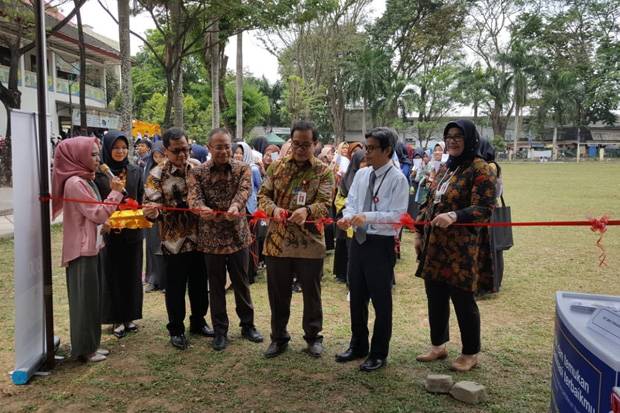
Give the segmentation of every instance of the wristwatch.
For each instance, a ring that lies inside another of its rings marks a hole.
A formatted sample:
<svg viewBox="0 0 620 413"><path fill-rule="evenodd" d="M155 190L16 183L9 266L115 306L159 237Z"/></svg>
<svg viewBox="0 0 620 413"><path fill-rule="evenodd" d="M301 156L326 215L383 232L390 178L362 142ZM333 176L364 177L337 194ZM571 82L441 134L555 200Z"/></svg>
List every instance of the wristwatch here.
<svg viewBox="0 0 620 413"><path fill-rule="evenodd" d="M454 223L455 222L457 221L458 217L456 213L457 212L452 211L447 214L453 219Z"/></svg>
<svg viewBox="0 0 620 413"><path fill-rule="evenodd" d="M311 216L311 211L312 213L310 206L305 206L306 212L307 210L307 215L308 217Z"/></svg>

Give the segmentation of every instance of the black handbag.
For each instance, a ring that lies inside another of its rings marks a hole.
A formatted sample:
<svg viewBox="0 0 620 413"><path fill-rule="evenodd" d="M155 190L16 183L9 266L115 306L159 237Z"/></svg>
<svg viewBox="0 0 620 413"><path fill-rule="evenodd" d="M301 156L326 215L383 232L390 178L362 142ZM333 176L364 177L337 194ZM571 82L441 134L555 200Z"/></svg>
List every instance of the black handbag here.
<svg viewBox="0 0 620 413"><path fill-rule="evenodd" d="M494 248L497 251L510 249L513 245L513 232L511 226L495 226L491 228L492 241ZM501 205L494 208L491 220L492 223L511 223L511 210L510 206L506 206L503 195L500 197L501 201Z"/></svg>

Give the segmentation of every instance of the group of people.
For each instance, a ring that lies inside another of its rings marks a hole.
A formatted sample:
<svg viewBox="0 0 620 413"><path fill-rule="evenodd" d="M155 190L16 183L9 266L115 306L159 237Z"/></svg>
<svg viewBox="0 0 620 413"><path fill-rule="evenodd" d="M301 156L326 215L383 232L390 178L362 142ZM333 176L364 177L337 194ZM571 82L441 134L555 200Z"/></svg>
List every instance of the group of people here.
<svg viewBox="0 0 620 413"><path fill-rule="evenodd" d="M183 129L173 128L164 131L160 145L152 144L142 167L128 162L129 139L120 132L108 132L101 143L95 138L78 137L62 141L56 150L53 174L53 214L64 212L63 263L67 272L72 354L87 362L104 360L109 351L100 348L101 324L111 324L118 337L138 327L133 322L142 317L142 238L139 230L108 231L104 223L127 195L142 204L144 216L155 224L147 233L147 281L164 291L170 341L175 348L187 349L189 342L185 335L186 291L190 302L189 332L213 338L212 347L219 352L228 346L229 319L226 309L226 278L230 277L242 337L259 344L264 338L255 326L250 284L251 267L257 263L249 256L264 257L271 318L270 342L263 356L270 358L286 352L291 337L288 328L294 279L299 283L304 300L302 326L308 355L319 358L323 352L323 306L320 287L328 238L320 222L335 214L338 231L334 273L349 285L351 338L348 348L335 356L338 363L364 358L360 370L374 371L386 365L392 331L392 294L399 230L396 225L409 206L409 175L418 175L415 166L405 173L397 159L398 137L392 129L381 127L370 130L362 143L320 148L318 131L310 121L296 121L291 128L290 139L282 148L233 142L227 129L216 128L208 134L208 157L201 161L190 158L193 148ZM424 278L431 330L431 348L416 359L426 362L447 357L449 301L453 302L461 332L462 352L452 364L454 370L465 371L475 367L480 349L480 319L475 297L482 280L492 278L493 266L488 246L488 231L485 227L459 226L455 223L488 222L496 202L496 173L480 155L480 139L473 122L462 120L447 124L443 138L448 159L435 171L417 219L431 224L416 226L414 244L419 264L415 275ZM372 337L368 329L368 306L371 301L376 313ZM266 215L262 223L251 225L249 217L258 209ZM106 163L113 174L98 173L100 162ZM213 329L204 319L210 306Z"/></svg>

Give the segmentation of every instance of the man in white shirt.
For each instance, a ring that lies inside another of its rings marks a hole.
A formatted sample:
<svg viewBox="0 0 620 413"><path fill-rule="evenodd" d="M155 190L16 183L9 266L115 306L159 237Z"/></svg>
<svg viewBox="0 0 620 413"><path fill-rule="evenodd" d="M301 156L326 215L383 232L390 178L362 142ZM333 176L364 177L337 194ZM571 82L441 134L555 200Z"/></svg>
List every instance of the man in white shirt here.
<svg viewBox="0 0 620 413"><path fill-rule="evenodd" d="M360 370L370 372L385 366L388 353L392 329L392 298L391 291L395 258L395 239L399 231L393 227L393 223L398 223L402 214L407 211L409 192L408 181L398 168L391 162L398 136L392 129L381 127L371 130L366 136L366 161L369 166L358 171L351 186L342 218L337 223L344 231L353 225L356 232L350 248L348 273L350 292L351 330L352 334L349 348L344 352L336 355L336 362L346 362L368 356L360 366ZM369 299L373 301L376 317L369 353L368 308Z"/></svg>

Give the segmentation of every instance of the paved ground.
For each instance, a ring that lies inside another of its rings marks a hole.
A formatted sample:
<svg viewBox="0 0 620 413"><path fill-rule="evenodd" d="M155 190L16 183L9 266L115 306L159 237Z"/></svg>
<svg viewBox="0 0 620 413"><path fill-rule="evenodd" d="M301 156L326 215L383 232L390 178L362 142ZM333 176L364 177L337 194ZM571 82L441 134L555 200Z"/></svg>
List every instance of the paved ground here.
<svg viewBox="0 0 620 413"><path fill-rule="evenodd" d="M8 187L0 187L0 239L5 238L12 238L14 230L13 225L13 215L12 211L13 209L12 188ZM62 222L62 214L59 218L54 221L54 223Z"/></svg>

